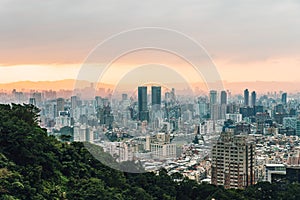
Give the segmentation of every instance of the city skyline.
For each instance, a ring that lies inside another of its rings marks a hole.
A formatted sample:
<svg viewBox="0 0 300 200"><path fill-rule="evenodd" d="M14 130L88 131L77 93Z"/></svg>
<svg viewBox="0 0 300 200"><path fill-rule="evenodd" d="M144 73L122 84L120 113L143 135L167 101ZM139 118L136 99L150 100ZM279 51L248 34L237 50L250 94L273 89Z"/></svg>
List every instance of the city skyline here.
<svg viewBox="0 0 300 200"><path fill-rule="evenodd" d="M223 82L224 89L229 91L233 94L242 94L244 89L248 89L255 92L259 94L265 94L271 92L275 92L279 93L284 91L290 93L297 93L300 91L298 85L299 87L300 82L293 82L295 83L287 82L268 82L260 81L258 82ZM75 84L77 80L69 79L53 81L21 81L9 83L0 83L1 92L10 92L14 89L27 92L32 91L38 91L51 90L55 91L66 90L73 90ZM211 89L213 90L215 88L207 88L205 83L198 83L190 84L194 90L198 90L208 94ZM98 83L96 88L101 90L101 89L112 90L116 85L102 83ZM180 86L181 89L184 90L185 86L189 86L186 84L182 84L174 82L169 84L175 87ZM82 87L90 87L91 82L83 81L78 81L82 83ZM155 83L148 83L142 85L159 85L165 87L167 85L153 82ZM129 92L137 84L133 84L128 86L129 89L123 91ZM121 89L126 89L126 86ZM122 90L118 90L119 93ZM223 90L217 90L220 92Z"/></svg>
<svg viewBox="0 0 300 200"><path fill-rule="evenodd" d="M70 91L45 91L39 92L32 90L28 93L15 90L8 94L0 93L5 103L9 102L8 107L21 106L36 106L40 109L39 124L48 134L62 142L85 142L85 146L92 155L108 167L130 173L143 173L147 171L155 172L163 167L169 175L178 173L199 183L206 183L223 186L227 189L245 189L264 180L274 184L279 176L288 182L299 182L299 179L293 179L291 173L299 172L300 154L300 141L299 94L292 94L282 91L256 96L256 91L247 88L241 91L239 95L233 94L227 90L210 90L208 94L195 96L191 95L181 95L177 88L166 89L156 85L139 85L137 91L133 94L123 93L118 97L104 91L105 95L101 95L86 99L80 91L76 95ZM90 143L99 146L118 163L131 162L139 159L143 170L132 168L119 168L111 162L107 162L100 157L89 147ZM95 85L91 84L81 91L88 91Z"/></svg>
<svg viewBox="0 0 300 200"><path fill-rule="evenodd" d="M300 1L248 0L243 1L225 0L169 0L163 1L67 0L35 1L0 0L0 193L1 199L191 199L300 199L300 38Z"/></svg>

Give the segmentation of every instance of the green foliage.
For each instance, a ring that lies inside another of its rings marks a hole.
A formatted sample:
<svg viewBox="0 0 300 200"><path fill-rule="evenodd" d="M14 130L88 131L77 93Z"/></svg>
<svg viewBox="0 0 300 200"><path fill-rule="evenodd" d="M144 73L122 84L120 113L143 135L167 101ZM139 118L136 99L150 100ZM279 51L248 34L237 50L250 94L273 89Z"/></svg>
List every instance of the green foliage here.
<svg viewBox="0 0 300 200"><path fill-rule="evenodd" d="M92 199L101 199L132 200L136 199L143 200L171 200L175 199L186 200L209 199L238 199L242 200L271 199L300 199L300 184L278 185L266 183L260 183L243 190L226 190L222 187L206 184L199 184L194 181L188 179L177 173L169 176L166 170L162 169L159 171L159 175L152 173L145 173L137 174L121 172L115 169L127 169L134 167L140 168L141 167L130 162L123 163L119 166L109 154L104 153L102 148L88 143L86 144L75 142L70 144L58 142L54 137L47 136L46 131L38 126L38 109L30 105L0 105L0 200L31 199L37 200L40 199ZM114 169L108 167L104 164L111 165ZM103 163L99 162L100 159Z"/></svg>

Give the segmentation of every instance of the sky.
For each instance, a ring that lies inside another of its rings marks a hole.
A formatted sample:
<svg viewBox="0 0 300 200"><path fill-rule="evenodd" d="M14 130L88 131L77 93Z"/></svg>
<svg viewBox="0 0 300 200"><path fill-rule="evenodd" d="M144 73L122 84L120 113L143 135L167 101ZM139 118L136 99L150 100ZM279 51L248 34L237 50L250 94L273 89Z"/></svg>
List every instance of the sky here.
<svg viewBox="0 0 300 200"><path fill-rule="evenodd" d="M231 82L250 81L300 81L300 2L296 0L288 0L284 1L276 0L244 0L191 0L187 1L179 0L154 0L150 1L130 0L88 0L84 1L76 0L53 0L49 1L29 0L25 1L11 0L0 0L0 83L5 83L28 80L32 81L76 79L81 67L91 53L99 44L114 35L127 30L144 27L159 27L177 31L191 38L202 46L218 71L222 80ZM128 68L137 61L135 60L124 59L116 64ZM175 62L168 62L184 72L188 71L186 67L182 66ZM140 38L133 38L120 45L133 43ZM148 54L133 59L144 59ZM191 48L189 54L197 56ZM184 45L181 40L175 42L179 45ZM107 49L108 54L116 49ZM111 71L111 78L116 73ZM161 55L161 60L167 59Z"/></svg>

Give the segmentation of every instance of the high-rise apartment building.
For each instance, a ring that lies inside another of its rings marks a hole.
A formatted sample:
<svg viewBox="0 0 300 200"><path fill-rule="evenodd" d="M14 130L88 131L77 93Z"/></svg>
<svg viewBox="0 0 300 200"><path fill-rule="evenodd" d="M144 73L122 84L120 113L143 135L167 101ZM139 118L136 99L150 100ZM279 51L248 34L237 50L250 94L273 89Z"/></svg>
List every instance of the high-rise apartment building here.
<svg viewBox="0 0 300 200"><path fill-rule="evenodd" d="M222 185L226 188L239 188L241 189L251 185L255 184L254 172L255 162L255 143L250 140L249 136L245 135L234 135L233 129L222 133L216 144L213 145L212 154L212 184L218 185Z"/></svg>

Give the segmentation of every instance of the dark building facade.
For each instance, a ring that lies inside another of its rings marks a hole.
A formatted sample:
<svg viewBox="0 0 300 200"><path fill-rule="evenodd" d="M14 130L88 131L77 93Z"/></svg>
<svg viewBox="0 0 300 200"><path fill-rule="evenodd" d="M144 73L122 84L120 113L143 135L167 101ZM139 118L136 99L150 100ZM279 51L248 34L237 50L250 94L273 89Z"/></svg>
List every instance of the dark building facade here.
<svg viewBox="0 0 300 200"><path fill-rule="evenodd" d="M256 93L254 90L251 94L251 105L253 108L256 104Z"/></svg>
<svg viewBox="0 0 300 200"><path fill-rule="evenodd" d="M287 93L283 93L282 96L282 100L281 98L282 104L286 105L287 103Z"/></svg>
<svg viewBox="0 0 300 200"><path fill-rule="evenodd" d="M248 89L245 89L244 92L244 104L245 106L249 106L249 93Z"/></svg>
<svg viewBox="0 0 300 200"><path fill-rule="evenodd" d="M152 108L154 108L154 110L160 109L161 105L161 87L159 86L152 86L151 89Z"/></svg>
<svg viewBox="0 0 300 200"><path fill-rule="evenodd" d="M145 86L142 86L138 87L138 103L139 119L141 121L149 121L149 114L147 106L148 106L147 103L147 87Z"/></svg>
<svg viewBox="0 0 300 200"><path fill-rule="evenodd" d="M227 92L225 91L221 91L221 104L227 104Z"/></svg>
<svg viewBox="0 0 300 200"><path fill-rule="evenodd" d="M56 106L57 104L56 110L57 108L57 113L56 113L58 117L59 113L59 112L64 111L65 100L62 98L58 98L56 101Z"/></svg>
<svg viewBox="0 0 300 200"><path fill-rule="evenodd" d="M288 166L286 169L286 178L289 183L300 183L300 166Z"/></svg>

